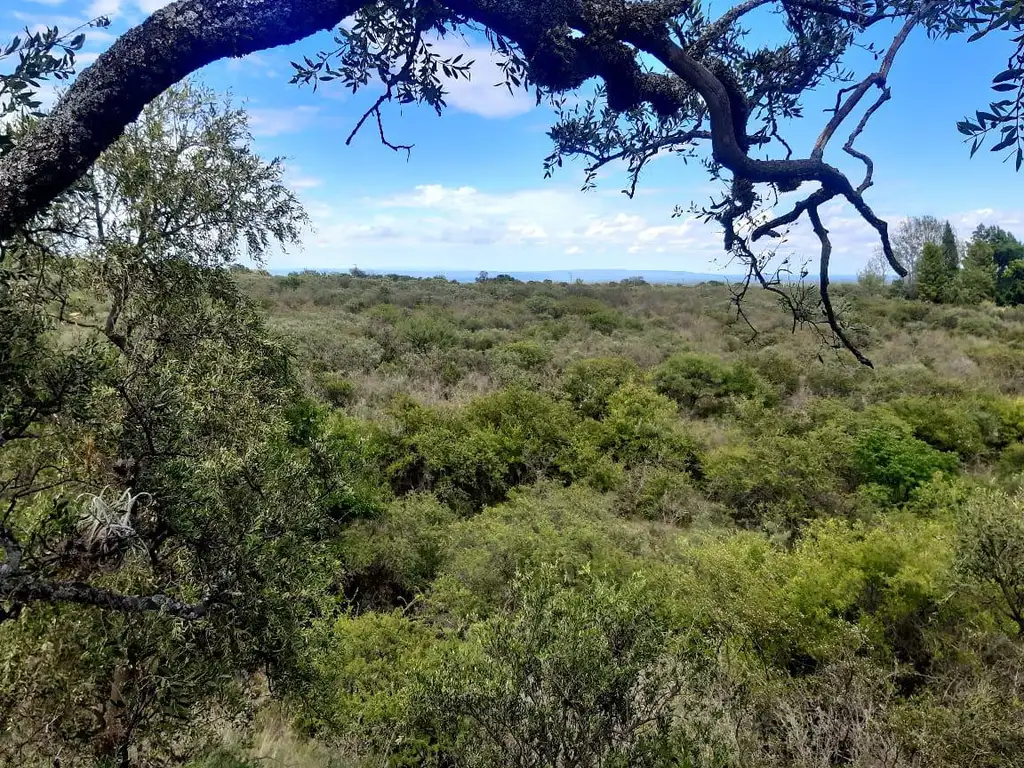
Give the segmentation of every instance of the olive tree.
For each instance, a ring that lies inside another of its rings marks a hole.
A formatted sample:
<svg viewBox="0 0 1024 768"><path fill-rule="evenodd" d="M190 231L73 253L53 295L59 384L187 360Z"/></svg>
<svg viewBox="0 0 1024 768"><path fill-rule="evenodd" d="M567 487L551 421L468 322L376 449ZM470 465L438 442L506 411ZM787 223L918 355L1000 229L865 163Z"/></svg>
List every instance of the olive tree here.
<svg viewBox="0 0 1024 768"><path fill-rule="evenodd" d="M327 596L327 541L344 504L341 481L326 471L312 413L307 414L285 350L224 268L244 253L258 259L273 243L295 241L305 214L282 181L283 166L253 153L244 112L187 82L159 96L74 186L10 240L0 274L5 299L0 316L0 548L0 762L29 763L41 757L127 765L144 751L147 765L175 758L210 731L222 697L239 692L243 672L264 671L274 681L287 680L297 666L300 626ZM188 740L167 726L187 721Z"/></svg>
<svg viewBox="0 0 1024 768"><path fill-rule="evenodd" d="M386 136L383 112L389 102L421 102L443 110L446 80L473 75L469 62L441 56L427 44L432 37L468 32L484 34L501 56L509 88L527 88L553 103L559 116L551 134L555 147L544 163L549 173L570 157L586 158L588 185L597 169L616 159L630 168L630 194L650 159L663 154L700 158L723 192L708 205L690 209L723 228L725 249L748 268L744 287L757 284L774 292L801 322L826 325L834 341L868 362L850 343L828 293L832 243L820 213L824 203L842 201L876 230L883 253L894 273L907 274L890 241L887 224L875 214L865 194L873 184L874 162L857 146L873 115L892 97L887 79L909 35L920 27L933 37L1013 31L1021 24L1017 0L988 5L974 1L903 0L867 3L856 0L743 0L721 10L687 0L514 0L178 0L127 33L80 76L49 117L0 163L0 240L8 238L78 178L158 94L188 74L217 59L292 43L324 30L337 29L334 47L302 58L292 82L312 84L335 78L354 90L376 82L382 93L354 128L373 124L386 145L401 149ZM773 256L788 226L806 220L820 241L818 293L787 293ZM992 149L1007 149L1016 139L1020 90L959 126L978 146L993 130L1003 136ZM796 153L782 126L803 115L803 98L809 91L832 88L836 99L808 152ZM768 45L752 45L745 31L770 15L778 19L780 34ZM850 71L844 64L847 51L865 45L878 55L865 71ZM1017 56L995 78L996 91L1008 91L1022 80ZM563 98L593 79L598 82L598 96L581 104ZM836 166L836 149L859 163L864 171L856 178Z"/></svg>

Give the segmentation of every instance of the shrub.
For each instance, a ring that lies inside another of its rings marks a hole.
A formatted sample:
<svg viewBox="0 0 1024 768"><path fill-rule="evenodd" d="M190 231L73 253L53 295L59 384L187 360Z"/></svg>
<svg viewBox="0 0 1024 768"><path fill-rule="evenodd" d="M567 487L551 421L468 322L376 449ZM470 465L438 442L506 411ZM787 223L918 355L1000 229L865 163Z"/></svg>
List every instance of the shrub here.
<svg viewBox="0 0 1024 768"><path fill-rule="evenodd" d="M473 401L462 410L430 409L408 402L398 404L392 411L399 421L399 432L391 448L391 461L388 471L396 492L432 491L443 501L462 511L471 512L504 499L511 487L547 476L562 477L574 462L576 418L571 409L546 395L519 387L513 387Z"/></svg>
<svg viewBox="0 0 1024 768"><path fill-rule="evenodd" d="M726 409L731 397L754 397L759 391L758 377L744 364L728 364L715 357L693 353L680 353L671 357L652 371L652 380L657 391L669 397L680 405L702 415L718 413Z"/></svg>
<svg viewBox="0 0 1024 768"><path fill-rule="evenodd" d="M686 728L684 717L692 714L680 705L682 692L698 687L707 667L678 630L670 610L638 576L621 586L582 573L575 587L566 587L560 571L544 569L515 583L512 611L472 627L467 643L454 649L422 688L423 704L430 722L448 738L454 764L473 766L613 766L648 768L697 764L701 751L715 751Z"/></svg>
<svg viewBox="0 0 1024 768"><path fill-rule="evenodd" d="M614 498L577 485L561 489L550 483L533 488L514 491L507 502L484 510L474 517L461 521L451 528L447 536L447 553L430 598L431 605L442 615L459 617L486 616L500 610L509 597L509 588L517 573L530 573L545 564L557 566L569 578L588 566L611 577L624 580L641 568L650 574L657 568L660 549L672 550L671 543L661 531L646 531L618 518L613 511Z"/></svg>
<svg viewBox="0 0 1024 768"><path fill-rule="evenodd" d="M902 397L892 403L891 409L912 428L915 437L942 451L955 452L965 459L976 457L985 450L985 438L975 412L971 410L970 403L962 400L951 402L949 398L931 397Z"/></svg>
<svg viewBox="0 0 1024 768"><path fill-rule="evenodd" d="M417 313L395 323L395 328L401 338L415 350L421 352L426 352L432 349L444 349L457 345L459 338L459 333L455 326L448 320L430 315Z"/></svg>
<svg viewBox="0 0 1024 768"><path fill-rule="evenodd" d="M618 329L625 327L628 323L627 319L618 311L610 309L602 309L602 310L585 315L585 321L590 328L600 333L607 335Z"/></svg>
<svg viewBox="0 0 1024 768"><path fill-rule="evenodd" d="M773 347L759 352L749 357L749 364L756 374L773 387L780 397L789 397L796 393L800 387L801 375L803 367L796 357L780 349Z"/></svg>
<svg viewBox="0 0 1024 768"><path fill-rule="evenodd" d="M346 596L363 608L387 608L407 603L429 587L443 560L445 536L456 518L451 510L430 495L411 495L392 503L382 515L372 520L361 521L349 527L340 545L340 555L345 572L344 580Z"/></svg>
<svg viewBox="0 0 1024 768"><path fill-rule="evenodd" d="M492 353L496 364L505 365L527 371L536 371L542 368L550 362L553 356L549 348L533 341L517 341L505 345L497 349Z"/></svg>
<svg viewBox="0 0 1024 768"><path fill-rule="evenodd" d="M608 413L596 432L599 443L616 460L630 466L645 463L659 463L679 469L688 469L695 465L697 453L696 443L685 431L673 402L666 397L641 384L629 383L616 390L608 399Z"/></svg>
<svg viewBox="0 0 1024 768"><path fill-rule="evenodd" d="M310 660L312 686L303 700L303 721L308 729L328 735L343 733L355 738L364 752L392 755L393 765L415 765L429 747L427 736L410 727L416 695L417 676L435 664L438 642L435 634L426 626L396 611L389 613L368 613L360 615L345 615L331 622L324 622L315 629ZM403 738L395 739L398 732Z"/></svg>
<svg viewBox="0 0 1024 768"><path fill-rule="evenodd" d="M578 361L570 365L565 371L562 382L562 387L577 410L587 418L602 419L607 413L609 399L614 392L625 384L639 377L639 369L633 361L621 358L597 358Z"/></svg>
<svg viewBox="0 0 1024 768"><path fill-rule="evenodd" d="M998 491L980 490L969 499L960 522L957 542L958 562L961 571L981 587L987 598L996 611L1012 621L1018 634L1024 635L1024 496L1019 492L1012 497Z"/></svg>
<svg viewBox="0 0 1024 768"><path fill-rule="evenodd" d="M781 525L785 531L792 532L806 520L820 516L846 514L850 505L844 498L841 477L842 463L835 460L841 453L841 448L815 435L791 435L767 433L743 443L723 445L707 452L702 467L704 476L703 485L709 497L725 505L736 522L746 526Z"/></svg>
<svg viewBox="0 0 1024 768"><path fill-rule="evenodd" d="M907 501L914 489L931 478L936 472L952 472L957 468L957 462L955 456L937 450L914 436L910 427L898 419L879 417L875 422L871 423L856 436L853 455L854 469L862 483L872 483L889 488L892 501L899 503Z"/></svg>
<svg viewBox="0 0 1024 768"><path fill-rule="evenodd" d="M354 401L356 393L355 385L348 379L336 373L331 373L321 376L320 384L327 402L335 407L342 408L350 404Z"/></svg>
<svg viewBox="0 0 1024 768"><path fill-rule="evenodd" d="M679 525L690 525L699 513L708 511L709 503L695 487L691 478L685 473L658 466L643 466L630 473L626 482L619 495L622 512L627 516Z"/></svg>

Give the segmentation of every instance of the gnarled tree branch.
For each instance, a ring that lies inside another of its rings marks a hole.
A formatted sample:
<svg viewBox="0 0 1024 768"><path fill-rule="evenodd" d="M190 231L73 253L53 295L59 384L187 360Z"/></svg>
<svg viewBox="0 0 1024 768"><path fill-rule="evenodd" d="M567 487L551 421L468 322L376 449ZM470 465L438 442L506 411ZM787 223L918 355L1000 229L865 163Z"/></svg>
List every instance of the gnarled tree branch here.
<svg viewBox="0 0 1024 768"><path fill-rule="evenodd" d="M358 0L180 0L160 10L118 39L93 65L84 70L47 118L0 160L0 241L8 239L80 177L141 113L142 108L170 86L213 61L292 43L332 27L364 4Z"/></svg>

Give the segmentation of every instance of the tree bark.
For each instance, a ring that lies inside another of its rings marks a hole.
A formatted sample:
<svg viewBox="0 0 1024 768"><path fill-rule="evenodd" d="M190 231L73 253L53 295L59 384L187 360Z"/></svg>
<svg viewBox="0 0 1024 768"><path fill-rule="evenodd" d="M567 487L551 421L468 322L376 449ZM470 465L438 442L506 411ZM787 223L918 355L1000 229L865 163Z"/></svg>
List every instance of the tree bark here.
<svg viewBox="0 0 1024 768"><path fill-rule="evenodd" d="M76 603L125 613L160 612L186 620L193 620L203 617L209 611L209 603L186 604L160 594L143 596L126 595L95 587L82 582L60 581L54 582L39 580L29 577L14 576L0 582L0 603L5 602L21 605L36 602L59 603Z"/></svg>
<svg viewBox="0 0 1024 768"><path fill-rule="evenodd" d="M71 185L75 183L149 103L170 86L211 62L296 42L322 30L331 29L365 3L360 0L180 0L160 10L121 37L79 76L51 113L0 161L0 242L7 239Z"/></svg>

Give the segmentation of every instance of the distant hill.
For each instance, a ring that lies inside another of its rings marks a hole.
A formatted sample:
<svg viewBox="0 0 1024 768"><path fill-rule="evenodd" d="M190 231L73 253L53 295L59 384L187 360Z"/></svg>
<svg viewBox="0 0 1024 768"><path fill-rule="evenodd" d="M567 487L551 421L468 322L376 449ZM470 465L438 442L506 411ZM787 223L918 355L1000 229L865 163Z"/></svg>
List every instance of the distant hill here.
<svg viewBox="0 0 1024 768"><path fill-rule="evenodd" d="M555 282L572 282L579 280L588 283L618 282L632 278L639 277L652 284L692 284L713 281L736 281L742 279L738 274L729 275L666 270L584 269L574 270L542 271L509 271L487 270L491 278L504 274L524 282L541 282L548 280ZM420 278L441 277L459 282L472 282L480 275L480 270L422 270L400 269L364 269L365 274L375 275L394 274ZM832 277L832 282L851 282L856 280L855 276L837 275ZM274 274L283 275L302 270L270 270ZM316 270L325 273L343 273L349 270ZM817 275L808 275L806 279L817 281Z"/></svg>

